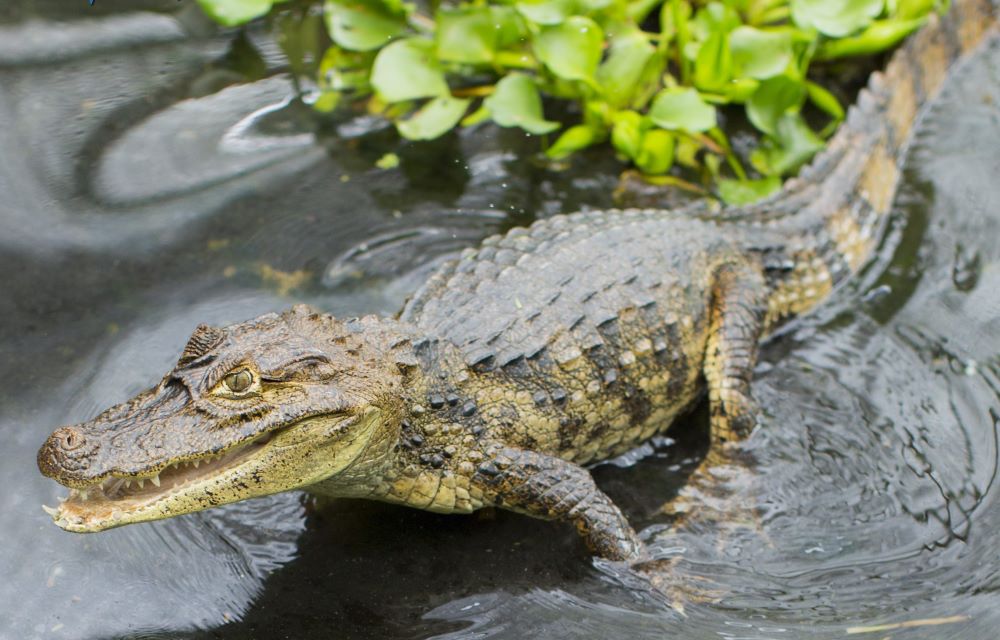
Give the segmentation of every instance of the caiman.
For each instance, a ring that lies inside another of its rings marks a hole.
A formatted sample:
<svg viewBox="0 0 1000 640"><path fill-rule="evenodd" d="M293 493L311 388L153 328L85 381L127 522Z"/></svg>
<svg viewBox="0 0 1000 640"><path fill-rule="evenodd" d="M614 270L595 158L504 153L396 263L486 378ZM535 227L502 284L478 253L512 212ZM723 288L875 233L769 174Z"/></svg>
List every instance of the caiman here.
<svg viewBox="0 0 1000 640"><path fill-rule="evenodd" d="M811 309L869 259L881 235L898 182L903 152L922 106L938 92L950 66L994 31L999 7L989 0L956 0L945 16L935 16L892 55L883 72L875 73L826 150L776 196L748 207L718 208L704 202L676 210L647 209L592 211L556 216L487 239L437 271L393 318L338 319L303 306L223 328L198 326L175 365L156 386L86 422L57 429L38 451L40 472L71 489L68 499L49 511L58 526L73 532L93 532L127 524L161 519L297 488L324 495L374 499L444 513L467 513L490 506L538 517L572 522L594 553L612 560L641 558L643 546L619 508L596 485L585 465L621 454L664 430L708 393L711 449L733 448L754 429L757 413L749 388L759 343L785 322Z"/></svg>

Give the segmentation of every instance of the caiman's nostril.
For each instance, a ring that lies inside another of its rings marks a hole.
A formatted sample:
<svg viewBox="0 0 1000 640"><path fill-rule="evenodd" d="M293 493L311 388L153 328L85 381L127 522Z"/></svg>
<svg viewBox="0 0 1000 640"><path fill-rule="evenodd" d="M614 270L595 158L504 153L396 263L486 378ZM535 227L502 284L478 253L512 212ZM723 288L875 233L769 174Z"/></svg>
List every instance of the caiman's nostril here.
<svg viewBox="0 0 1000 640"><path fill-rule="evenodd" d="M77 430L71 427L65 427L56 431L53 436L59 444L61 449L65 451L72 451L79 448L85 444L85 437Z"/></svg>

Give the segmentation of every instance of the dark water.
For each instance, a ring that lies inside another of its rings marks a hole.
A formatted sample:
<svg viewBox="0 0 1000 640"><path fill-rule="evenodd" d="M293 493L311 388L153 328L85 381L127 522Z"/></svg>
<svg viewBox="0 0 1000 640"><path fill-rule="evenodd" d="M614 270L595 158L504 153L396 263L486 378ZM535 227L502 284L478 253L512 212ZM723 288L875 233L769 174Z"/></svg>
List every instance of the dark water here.
<svg viewBox="0 0 1000 640"><path fill-rule="evenodd" d="M878 260L864 275L766 349L755 388L768 417L746 447L758 462L756 478L735 488L738 503L757 506L760 522L746 526L698 521L672 534L660 506L677 492L704 451L705 416L695 415L635 464L599 467L594 473L651 541L657 557L675 561L669 579L686 587L673 608L645 588L644 578L593 565L569 528L502 513L453 518L363 502L319 503L291 493L162 522L83 537L58 530L40 509L64 491L35 470L34 452L53 426L86 418L158 380L198 322L232 322L303 300L342 315L394 311L440 257L495 232L564 210L609 206L618 168L595 156L560 174L517 159L535 144L511 132L482 129L430 145L402 145L374 122L317 129L305 110L292 103L279 52L260 32L239 38L207 29L190 2L32 2L8 0L0 10L0 487L0 638L840 638L854 627L917 621L913 627L857 634L862 638L994 638L1000 619L1000 506L997 485L1000 347L1000 46L991 46L962 69L920 126L889 235ZM401 155L399 169L378 170L373 163L388 150ZM263 53L247 63L247 41ZM950 619L937 627L919 621Z"/></svg>

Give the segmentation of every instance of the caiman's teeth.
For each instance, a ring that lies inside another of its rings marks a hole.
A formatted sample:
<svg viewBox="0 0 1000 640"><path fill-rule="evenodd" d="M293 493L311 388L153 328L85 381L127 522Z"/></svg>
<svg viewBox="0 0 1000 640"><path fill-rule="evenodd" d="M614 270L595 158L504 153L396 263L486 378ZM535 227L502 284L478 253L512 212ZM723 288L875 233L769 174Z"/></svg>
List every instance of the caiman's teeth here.
<svg viewBox="0 0 1000 640"><path fill-rule="evenodd" d="M144 486L144 479L138 479L137 482L139 488L142 489Z"/></svg>
<svg viewBox="0 0 1000 640"><path fill-rule="evenodd" d="M58 499L60 503L67 501L67 500L69 496L59 496Z"/></svg>
<svg viewBox="0 0 1000 640"><path fill-rule="evenodd" d="M88 496L89 490L79 490L79 495L82 500L88 500Z"/></svg>
<svg viewBox="0 0 1000 640"><path fill-rule="evenodd" d="M200 464L200 460L196 459L192 461L192 465L193 464L195 468L198 468Z"/></svg>
<svg viewBox="0 0 1000 640"><path fill-rule="evenodd" d="M160 487L161 485L160 481L159 474L156 475L150 478L151 482L157 487Z"/></svg>
<svg viewBox="0 0 1000 640"><path fill-rule="evenodd" d="M42 509L49 515L54 518L59 515L59 511L57 508L53 508L43 504Z"/></svg>
<svg viewBox="0 0 1000 640"><path fill-rule="evenodd" d="M131 480L126 479L124 482L124 487L126 488L130 488L131 484Z"/></svg>

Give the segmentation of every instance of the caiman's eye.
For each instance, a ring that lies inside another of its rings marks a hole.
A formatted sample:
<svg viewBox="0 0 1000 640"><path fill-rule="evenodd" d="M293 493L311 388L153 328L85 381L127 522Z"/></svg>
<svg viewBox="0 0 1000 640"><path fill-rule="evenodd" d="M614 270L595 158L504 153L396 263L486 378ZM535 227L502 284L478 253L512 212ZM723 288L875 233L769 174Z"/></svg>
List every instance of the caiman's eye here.
<svg viewBox="0 0 1000 640"><path fill-rule="evenodd" d="M228 391L237 394L243 393L252 386L254 379L253 375L249 369L241 369L227 374L224 379L224 383Z"/></svg>

